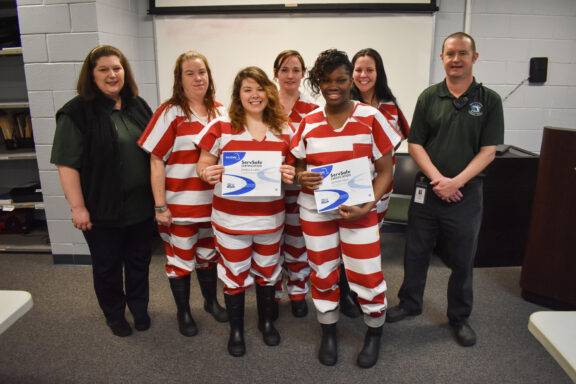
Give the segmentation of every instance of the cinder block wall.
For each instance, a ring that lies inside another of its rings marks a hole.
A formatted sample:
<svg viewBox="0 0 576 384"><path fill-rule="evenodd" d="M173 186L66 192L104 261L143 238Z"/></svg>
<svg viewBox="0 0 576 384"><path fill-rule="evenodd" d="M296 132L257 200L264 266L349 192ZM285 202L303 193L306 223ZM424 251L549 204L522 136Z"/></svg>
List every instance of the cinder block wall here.
<svg viewBox="0 0 576 384"><path fill-rule="evenodd" d="M503 98L529 76L529 62L531 57L549 57L547 82L541 85L525 83L504 102L506 131L505 142L534 152L540 151L542 133L545 126L576 128L576 0L472 0L470 32L476 41L479 58L475 68L476 79L499 93ZM464 24L465 0L438 0L440 10L436 17L435 45L431 73L432 84L441 81L445 76L439 56L443 40L450 33L463 30Z"/></svg>
<svg viewBox="0 0 576 384"><path fill-rule="evenodd" d="M70 210L62 191L56 169L49 161L55 126L54 113L67 101L76 95L76 82L83 60L91 49L97 45L108 44L118 47L129 59L143 98L154 108L158 105L152 18L146 14L148 1L142 0L18 0L18 11L27 86L39 169L42 186L52 252L59 262L82 263L89 252L82 234L72 226Z"/></svg>

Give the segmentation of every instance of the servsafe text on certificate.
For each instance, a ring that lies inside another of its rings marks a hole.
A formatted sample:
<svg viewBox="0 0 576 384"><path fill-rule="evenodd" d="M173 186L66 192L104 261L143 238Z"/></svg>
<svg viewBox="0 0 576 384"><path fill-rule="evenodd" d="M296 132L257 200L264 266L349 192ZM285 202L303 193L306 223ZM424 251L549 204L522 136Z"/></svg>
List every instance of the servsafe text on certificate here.
<svg viewBox="0 0 576 384"><path fill-rule="evenodd" d="M222 196L281 196L281 178L280 167L282 163L282 155L280 151L224 151L222 155L225 169L222 178Z"/></svg>
<svg viewBox="0 0 576 384"><path fill-rule="evenodd" d="M314 194L318 212L324 212L337 209L339 205L357 205L374 200L374 195L371 177L369 159L366 157L359 158L331 164L310 169L311 172L317 172L322 173L323 179L319 189L314 191Z"/></svg>

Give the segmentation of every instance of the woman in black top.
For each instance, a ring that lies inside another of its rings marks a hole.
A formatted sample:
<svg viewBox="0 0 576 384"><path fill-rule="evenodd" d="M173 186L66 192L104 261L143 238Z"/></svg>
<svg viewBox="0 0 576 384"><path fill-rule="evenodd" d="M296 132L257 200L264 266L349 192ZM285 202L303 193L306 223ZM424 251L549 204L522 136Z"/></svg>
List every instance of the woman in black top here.
<svg viewBox="0 0 576 384"><path fill-rule="evenodd" d="M116 336L129 336L132 331L124 315L126 304L134 317L134 325L137 330L147 330L150 326L150 318L147 312L149 297L149 284L148 279L153 229L154 204L150 186L149 156L137 146L136 142L151 117L152 112L144 100L138 96L138 91L128 61L122 52L111 46L100 46L92 50L84 61L77 84L78 95L63 106L56 114L57 124L50 161L57 166L63 191L70 206L73 226L82 231L89 247L92 258L95 293L110 328Z"/></svg>

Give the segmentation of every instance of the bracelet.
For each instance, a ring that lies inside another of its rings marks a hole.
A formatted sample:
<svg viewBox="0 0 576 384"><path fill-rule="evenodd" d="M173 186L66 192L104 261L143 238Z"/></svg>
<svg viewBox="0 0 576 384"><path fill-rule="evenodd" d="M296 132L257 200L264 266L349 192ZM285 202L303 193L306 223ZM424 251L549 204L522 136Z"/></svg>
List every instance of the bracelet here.
<svg viewBox="0 0 576 384"><path fill-rule="evenodd" d="M162 213L168 210L168 209L167 205L162 205L164 206L155 206L155 208L154 206L155 212L160 213Z"/></svg>

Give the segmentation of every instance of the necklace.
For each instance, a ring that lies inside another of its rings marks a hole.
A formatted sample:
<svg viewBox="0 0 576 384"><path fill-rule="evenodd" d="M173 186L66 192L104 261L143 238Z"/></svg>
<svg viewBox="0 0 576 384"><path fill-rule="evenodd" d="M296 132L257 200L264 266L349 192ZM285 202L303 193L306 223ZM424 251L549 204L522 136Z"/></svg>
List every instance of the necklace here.
<svg viewBox="0 0 576 384"><path fill-rule="evenodd" d="M296 94L285 94L281 95L281 103L284 111L286 115L292 114L291 113L296 103L300 96L299 92ZM286 108L286 106L289 106L289 109Z"/></svg>
<svg viewBox="0 0 576 384"><path fill-rule="evenodd" d="M209 116L207 115L202 116L197 113L194 109L190 108L191 111L193 116L194 116L204 125L206 125L207 124L209 120Z"/></svg>

